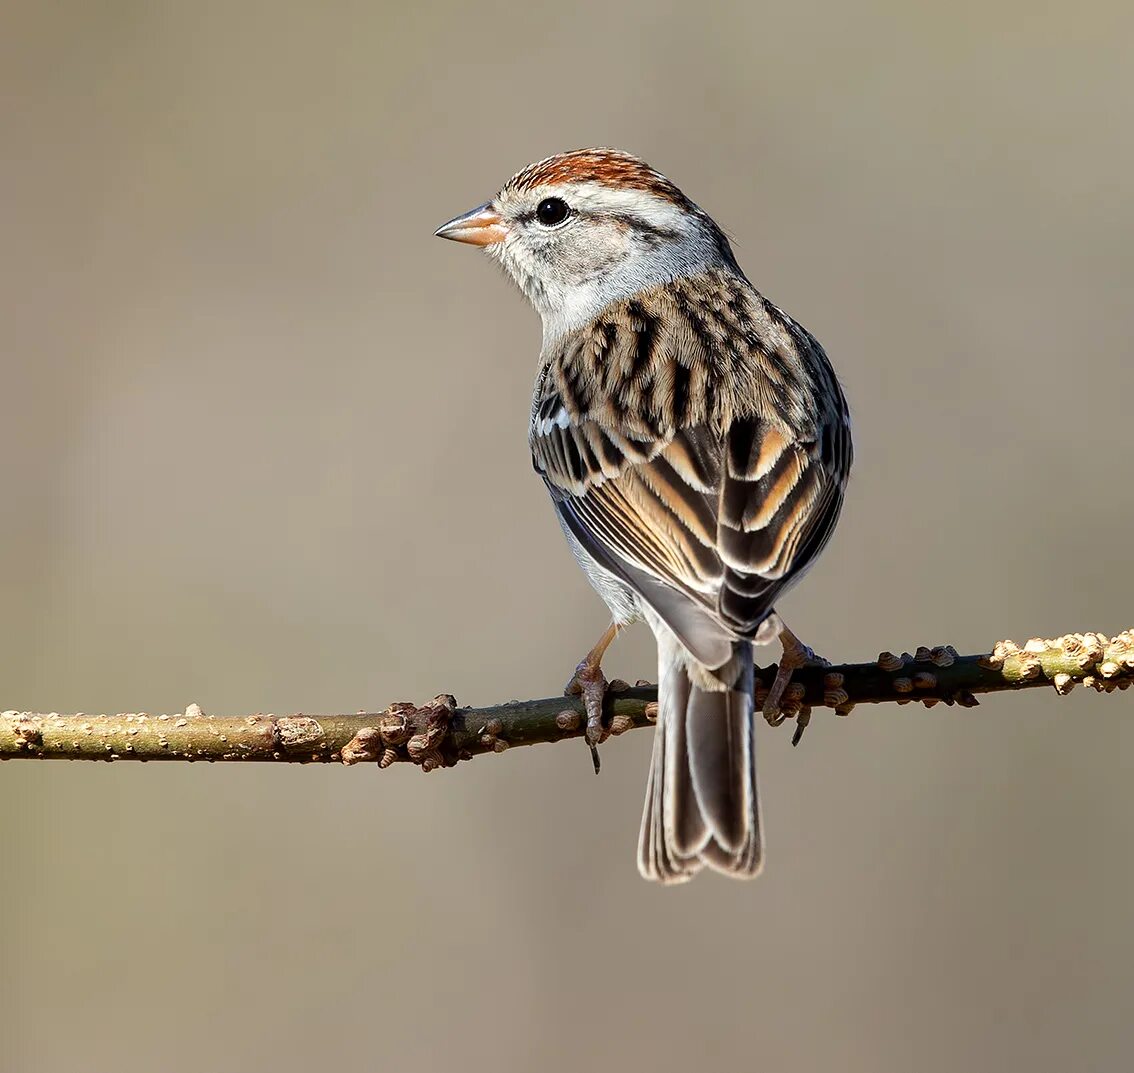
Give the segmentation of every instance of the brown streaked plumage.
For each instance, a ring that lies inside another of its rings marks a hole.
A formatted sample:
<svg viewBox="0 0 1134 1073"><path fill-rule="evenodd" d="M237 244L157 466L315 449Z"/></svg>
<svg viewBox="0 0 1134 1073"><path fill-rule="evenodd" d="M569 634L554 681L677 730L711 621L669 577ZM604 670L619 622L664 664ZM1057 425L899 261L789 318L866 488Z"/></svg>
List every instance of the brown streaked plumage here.
<svg viewBox="0 0 1134 1073"><path fill-rule="evenodd" d="M608 307L594 323L571 335L546 354L535 392L530 442L535 466L547 483L564 524L601 564L630 584L644 570L685 599L654 598L654 609L695 654L695 640L681 628L691 613L687 600L727 631L751 640L771 610L777 593L812 562L833 529L851 458L847 422L832 369L817 342L742 280L712 271L646 291Z"/></svg>
<svg viewBox="0 0 1134 1073"><path fill-rule="evenodd" d="M493 201L445 225L438 234L483 246L507 268L544 318L544 341L528 433L534 466L547 486L569 545L612 613L613 624L579 666L569 689L584 694L591 747L603 739L601 656L621 626L643 617L655 632L659 655L659 715L639 847L639 868L646 877L672 883L687 879L705 866L736 876L755 876L764 858L755 768L753 644L769 641L781 628L773 603L814 562L836 524L852 456L847 406L826 355L815 339L751 286L717 225L666 178L628 153L588 148L531 164L507 183ZM785 657L764 713L774 720L790 671L810 653L784 628Z"/></svg>

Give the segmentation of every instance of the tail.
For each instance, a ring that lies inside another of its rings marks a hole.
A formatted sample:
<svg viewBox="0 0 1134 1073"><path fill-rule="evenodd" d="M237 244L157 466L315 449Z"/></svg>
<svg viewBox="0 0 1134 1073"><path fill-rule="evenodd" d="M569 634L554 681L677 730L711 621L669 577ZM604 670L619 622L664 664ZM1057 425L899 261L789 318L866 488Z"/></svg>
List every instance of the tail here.
<svg viewBox="0 0 1134 1073"><path fill-rule="evenodd" d="M706 866L738 878L753 878L762 868L763 854L755 760L753 655L750 641L734 642L732 657L724 668L713 672L693 662L686 651L672 638L659 637L659 710L639 845L638 864L643 877L666 883L684 882Z"/></svg>

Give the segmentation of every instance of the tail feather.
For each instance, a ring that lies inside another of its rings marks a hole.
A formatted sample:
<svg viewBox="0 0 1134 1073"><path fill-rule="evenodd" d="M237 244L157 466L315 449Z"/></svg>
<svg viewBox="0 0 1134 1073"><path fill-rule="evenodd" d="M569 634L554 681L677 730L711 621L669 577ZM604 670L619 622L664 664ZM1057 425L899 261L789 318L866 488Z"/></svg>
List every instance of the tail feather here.
<svg viewBox="0 0 1134 1073"><path fill-rule="evenodd" d="M762 864L762 844L755 764L752 651L749 642L736 642L727 686L708 670L694 665L692 678L687 655L677 644L659 644L659 713L639 847L639 869L645 877L667 883L686 881L706 866L742 878L756 875Z"/></svg>
<svg viewBox="0 0 1134 1073"><path fill-rule="evenodd" d="M665 726L668 745L665 754L662 784L665 790L660 799L663 830L672 833L671 855L681 858L695 857L711 837L697 800L692 771L683 759L688 751L687 724L685 720L675 720ZM691 684L687 676L681 674L672 676L672 701L676 711L688 706L692 698Z"/></svg>

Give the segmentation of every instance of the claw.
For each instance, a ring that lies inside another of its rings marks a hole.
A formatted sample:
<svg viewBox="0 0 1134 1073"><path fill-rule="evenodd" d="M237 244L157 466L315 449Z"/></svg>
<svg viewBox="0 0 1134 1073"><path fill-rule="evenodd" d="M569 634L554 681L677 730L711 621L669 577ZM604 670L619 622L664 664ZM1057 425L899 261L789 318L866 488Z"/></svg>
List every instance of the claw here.
<svg viewBox="0 0 1134 1073"><path fill-rule="evenodd" d="M609 684L601 669L601 659L609 645L617 634L619 627L613 622L589 653L577 666L574 674L563 692L569 696L580 696L583 700L586 713L585 741L590 749L595 772L599 773L600 763L597 747L610 736L609 722L603 717L604 700Z"/></svg>
<svg viewBox="0 0 1134 1073"><path fill-rule="evenodd" d="M600 767L597 746L605 741L610 733L609 726L605 720L603 712L604 700L608 687L608 682L597 661L592 663L589 658L578 664L575 673L565 688L564 693L569 696L580 696L583 700L586 712L585 740L591 752L596 774Z"/></svg>
<svg viewBox="0 0 1134 1073"><path fill-rule="evenodd" d="M770 725L778 726L791 714L797 714L798 722L792 745L797 745L809 720L810 710L805 704L793 704L794 711L785 711L781 704L795 670L809 666L830 666L830 662L816 655L812 649L800 641L785 625L779 636L783 647L783 655L779 663L776 675L763 707L763 715Z"/></svg>

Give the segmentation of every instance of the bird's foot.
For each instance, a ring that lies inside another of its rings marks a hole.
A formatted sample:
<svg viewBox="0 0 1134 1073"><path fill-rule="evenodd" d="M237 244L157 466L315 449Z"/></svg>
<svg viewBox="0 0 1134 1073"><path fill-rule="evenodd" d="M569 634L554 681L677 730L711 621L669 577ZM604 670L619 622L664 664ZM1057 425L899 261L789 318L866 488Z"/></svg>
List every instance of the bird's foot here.
<svg viewBox="0 0 1134 1073"><path fill-rule="evenodd" d="M797 720L797 727L792 740L794 745L798 744L809 721L811 712L810 706L803 704L804 692L801 685L791 686L791 677L796 670L810 666L831 666L829 661L817 655L785 626L781 631L780 638L783 648L783 654L777 668L777 673L763 705L763 715L770 725L779 726L787 717L794 716Z"/></svg>
<svg viewBox="0 0 1134 1073"><path fill-rule="evenodd" d="M587 655L577 666L574 674L563 692L568 696L580 696L583 700L586 713L585 741L590 749L595 772L600 771L600 762L597 748L610 734L610 722L604 718L604 700L609 684L601 669L601 661L607 649L622 627L613 621Z"/></svg>
<svg viewBox="0 0 1134 1073"><path fill-rule="evenodd" d="M566 686L564 692L568 696L578 696L582 698L586 712L585 740L591 751L596 775L600 768L597 746L604 742L610 735L609 723L603 716L604 701L609 685L598 661L593 661L588 657L579 663L573 676Z"/></svg>

